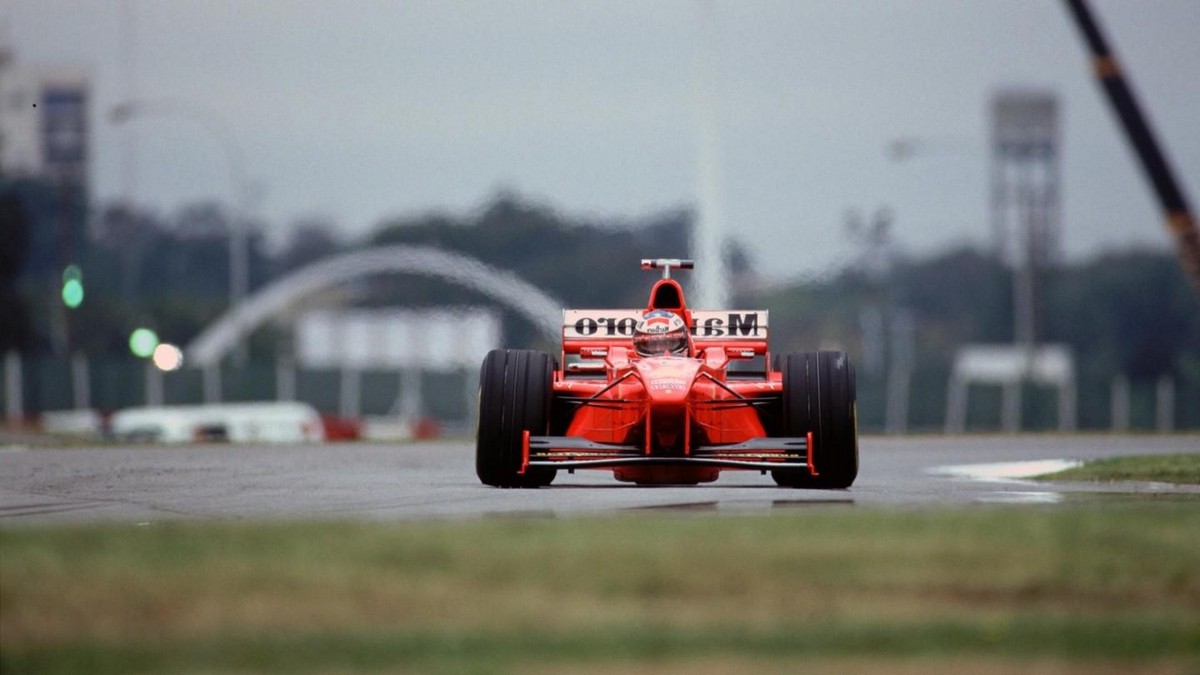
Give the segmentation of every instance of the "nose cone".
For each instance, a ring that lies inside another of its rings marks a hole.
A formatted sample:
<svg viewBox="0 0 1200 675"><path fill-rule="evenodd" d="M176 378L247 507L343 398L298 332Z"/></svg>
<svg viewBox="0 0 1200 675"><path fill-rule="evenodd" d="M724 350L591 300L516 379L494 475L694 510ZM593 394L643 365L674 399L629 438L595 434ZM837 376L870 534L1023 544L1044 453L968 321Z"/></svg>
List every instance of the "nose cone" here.
<svg viewBox="0 0 1200 675"><path fill-rule="evenodd" d="M694 359L671 357L656 357L643 359L633 364L644 386L648 397L652 404L680 404L685 403L701 363Z"/></svg>

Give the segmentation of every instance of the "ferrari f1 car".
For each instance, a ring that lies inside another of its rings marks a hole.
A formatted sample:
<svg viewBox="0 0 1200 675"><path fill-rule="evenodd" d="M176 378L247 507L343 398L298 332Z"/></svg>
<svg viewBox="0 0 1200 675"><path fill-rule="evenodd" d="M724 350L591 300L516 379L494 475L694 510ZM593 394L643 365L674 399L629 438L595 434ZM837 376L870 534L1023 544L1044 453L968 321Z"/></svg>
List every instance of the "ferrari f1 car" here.
<svg viewBox="0 0 1200 675"><path fill-rule="evenodd" d="M682 287L670 277L670 269L692 269L692 261L673 259L642 260L642 269L662 269L662 278L654 284L645 310L564 310L560 359L540 351L500 349L489 352L482 363L476 449L476 473L484 484L505 488L531 488L549 485L560 470L609 469L617 480L642 484L697 484L716 480L722 471L768 471L779 486L807 488L847 488L858 473L855 375L846 353L839 351L799 352L772 359L768 349L768 313L764 310L693 310L687 306Z"/></svg>

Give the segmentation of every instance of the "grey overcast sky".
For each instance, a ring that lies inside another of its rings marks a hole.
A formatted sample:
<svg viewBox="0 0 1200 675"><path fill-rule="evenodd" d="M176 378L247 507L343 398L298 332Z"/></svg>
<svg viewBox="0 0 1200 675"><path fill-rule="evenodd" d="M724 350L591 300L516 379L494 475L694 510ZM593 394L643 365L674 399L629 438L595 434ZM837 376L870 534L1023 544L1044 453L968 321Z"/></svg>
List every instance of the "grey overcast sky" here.
<svg viewBox="0 0 1200 675"><path fill-rule="evenodd" d="M0 26L26 66L82 66L93 80L93 181L96 197L107 201L131 187L136 201L167 213L190 201L231 195L224 156L213 132L182 117L146 116L118 129L105 112L128 96L201 105L225 121L244 152L247 173L265 188L256 211L277 238L298 217L322 213L348 238L362 236L387 218L437 210L468 214L504 188L517 191L569 215L635 217L697 203L696 46L706 44L715 95L720 219L729 233L747 243L765 277L780 278L821 273L853 255L842 223L848 209L892 208L899 244L917 254L952 245L988 243L988 101L998 87L1033 86L1057 91L1062 106L1063 226L1067 254L1076 259L1107 249L1170 245L1157 205L1096 82L1074 25L1059 0L801 0L698 3L692 0L583 2L402 2L394 0L0 0ZM1200 193L1200 0L1092 0L1193 205ZM898 136L929 139L925 150L900 163L883 151ZM121 152L135 135L133 179L122 171ZM134 16L131 43L122 12Z"/></svg>

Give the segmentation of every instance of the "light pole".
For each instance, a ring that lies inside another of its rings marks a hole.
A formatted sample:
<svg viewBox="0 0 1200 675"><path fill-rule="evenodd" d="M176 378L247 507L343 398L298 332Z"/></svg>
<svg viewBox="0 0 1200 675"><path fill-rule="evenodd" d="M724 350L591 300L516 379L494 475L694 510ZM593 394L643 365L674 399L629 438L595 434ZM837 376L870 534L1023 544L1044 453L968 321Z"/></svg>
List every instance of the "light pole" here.
<svg viewBox="0 0 1200 675"><path fill-rule="evenodd" d="M877 325L878 364L886 364L885 428L888 433L904 433L907 429L910 405L910 389L915 366L915 323L913 311L896 303L888 282L882 297L882 317L865 325ZM943 135L939 136L908 136L894 138L884 146L884 155L896 165L916 158L931 155L976 155L971 138ZM892 212L880 209L872 228L864 230L860 227L861 237L864 244L864 259L872 263L879 280L890 275L895 259L894 240L890 237L889 227L893 219ZM887 359L883 358L885 339Z"/></svg>
<svg viewBox="0 0 1200 675"><path fill-rule="evenodd" d="M717 77L716 61L718 49L715 8L711 2L703 2L697 5L698 33L696 47L695 82L696 97L694 103L697 150L697 210L690 234L689 248L697 262L692 305L708 309L727 307L729 281L724 258L725 245L724 228L720 211L720 167Z"/></svg>
<svg viewBox="0 0 1200 675"><path fill-rule="evenodd" d="M186 118L203 126L219 141L226 159L234 210L230 227L229 248L229 306L231 311L244 299L248 291L248 250L247 221L255 191L245 172L244 154L229 126L213 109L192 102L169 99L133 100L123 102L111 108L109 118L115 124L124 124L139 116L160 116ZM236 352L238 361L243 361L245 357L244 351L240 349Z"/></svg>

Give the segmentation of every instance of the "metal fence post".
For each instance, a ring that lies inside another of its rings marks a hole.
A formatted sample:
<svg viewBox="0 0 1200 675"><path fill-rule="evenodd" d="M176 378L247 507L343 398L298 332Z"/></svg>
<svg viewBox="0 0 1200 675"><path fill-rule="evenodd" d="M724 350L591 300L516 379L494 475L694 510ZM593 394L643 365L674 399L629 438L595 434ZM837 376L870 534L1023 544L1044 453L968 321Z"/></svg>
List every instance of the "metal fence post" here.
<svg viewBox="0 0 1200 675"><path fill-rule="evenodd" d="M1167 433L1174 430L1174 381L1170 375L1164 374L1158 381L1156 391L1156 428L1161 433Z"/></svg>
<svg viewBox="0 0 1200 675"><path fill-rule="evenodd" d="M1021 431L1022 405L1022 397L1024 382L1023 378L1002 384L1002 426L1004 431L1008 433L1017 433Z"/></svg>
<svg viewBox="0 0 1200 675"><path fill-rule="evenodd" d="M912 374L911 369L896 362L889 371L889 375L887 379L887 398L885 408L885 431L890 434L902 434L907 432L909 412L909 400Z"/></svg>
<svg viewBox="0 0 1200 675"><path fill-rule="evenodd" d="M5 360L5 386L6 416L9 423L18 424L22 422L24 417L22 364L20 354L15 350L7 353Z"/></svg>
<svg viewBox="0 0 1200 675"><path fill-rule="evenodd" d="M1060 384L1058 395L1058 428L1060 432L1075 432L1078 423L1077 402L1077 381L1073 378L1068 381Z"/></svg>
<svg viewBox="0 0 1200 675"><path fill-rule="evenodd" d="M297 376L295 362L287 358L281 358L276 361L276 396L278 401L292 401L296 400L296 380Z"/></svg>
<svg viewBox="0 0 1200 675"><path fill-rule="evenodd" d="M341 371L340 392L340 413L343 418L356 418L360 416L361 398L361 373L357 368L343 367Z"/></svg>
<svg viewBox="0 0 1200 675"><path fill-rule="evenodd" d="M205 403L221 403L221 373L219 364L205 365L202 371L203 385L203 394Z"/></svg>
<svg viewBox="0 0 1200 675"><path fill-rule="evenodd" d="M1128 431L1130 423L1130 386L1128 378L1123 375L1118 375L1113 379L1111 387L1111 409L1110 413L1112 432L1123 432Z"/></svg>
<svg viewBox="0 0 1200 675"><path fill-rule="evenodd" d="M145 371L145 384L146 406L161 406L164 402L163 372L150 361L146 361L144 367Z"/></svg>
<svg viewBox="0 0 1200 675"><path fill-rule="evenodd" d="M464 386L463 391L465 407L464 418L468 429L473 429L478 416L479 378L479 369L468 367L464 369Z"/></svg>
<svg viewBox="0 0 1200 675"><path fill-rule="evenodd" d="M421 417L424 406L423 399L421 370L415 366L409 366L401 370L400 413L403 420L414 422Z"/></svg>
<svg viewBox="0 0 1200 675"><path fill-rule="evenodd" d="M949 380L947 400L947 407L945 421L945 434L961 433L965 430L965 426L967 409L968 383L956 374L952 374Z"/></svg>
<svg viewBox="0 0 1200 675"><path fill-rule="evenodd" d="M89 363L87 357L81 353L77 353L72 356L71 364L72 382L72 388L74 408L78 410L85 410L90 408L90 395L91 391Z"/></svg>

